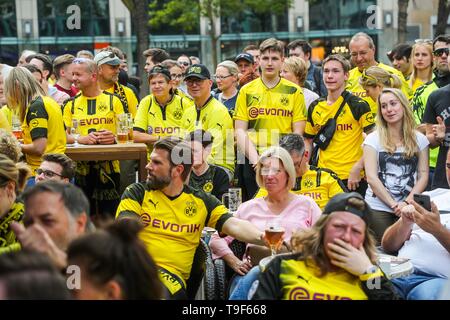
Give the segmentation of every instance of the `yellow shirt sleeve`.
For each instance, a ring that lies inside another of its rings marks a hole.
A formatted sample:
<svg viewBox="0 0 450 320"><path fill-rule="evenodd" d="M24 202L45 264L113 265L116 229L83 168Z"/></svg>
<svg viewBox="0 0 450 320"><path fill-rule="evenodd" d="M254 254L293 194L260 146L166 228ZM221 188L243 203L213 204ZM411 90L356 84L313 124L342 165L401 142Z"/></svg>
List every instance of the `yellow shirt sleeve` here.
<svg viewBox="0 0 450 320"><path fill-rule="evenodd" d="M67 128L73 127L72 126L72 110L71 112L72 101L70 100L64 105L63 110L63 120L66 127Z"/></svg>
<svg viewBox="0 0 450 320"><path fill-rule="evenodd" d="M138 128L142 130L146 133L147 133L148 125L148 112L150 105L151 100L151 96L149 95L142 99L137 110L136 117L135 115L134 122L134 127Z"/></svg>
<svg viewBox="0 0 450 320"><path fill-rule="evenodd" d="M303 93L299 90L295 95L294 101L293 114L293 122L304 121L306 120L306 115L307 111L304 97Z"/></svg>
<svg viewBox="0 0 450 320"><path fill-rule="evenodd" d="M245 88L242 88L239 92L236 102L234 118L234 120L240 120L248 122L249 121L247 109L247 105Z"/></svg>
<svg viewBox="0 0 450 320"><path fill-rule="evenodd" d="M5 131L11 132L11 127L9 123L7 118L3 112L0 112L0 128L7 130Z"/></svg>

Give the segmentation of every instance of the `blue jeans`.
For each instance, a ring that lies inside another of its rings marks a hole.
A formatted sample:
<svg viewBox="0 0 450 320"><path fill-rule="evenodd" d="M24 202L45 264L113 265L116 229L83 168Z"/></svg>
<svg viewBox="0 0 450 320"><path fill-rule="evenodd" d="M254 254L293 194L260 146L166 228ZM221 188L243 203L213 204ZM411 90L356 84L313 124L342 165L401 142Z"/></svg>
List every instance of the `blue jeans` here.
<svg viewBox="0 0 450 320"><path fill-rule="evenodd" d="M234 276L230 284L230 290L231 294L230 295L229 300L249 300L248 295L253 282L257 280L260 274L260 270L259 266L254 266L247 274L243 276L237 275Z"/></svg>
<svg viewBox="0 0 450 320"><path fill-rule="evenodd" d="M438 277L434 276L415 270L413 274L405 277L396 278L391 280L398 293L403 299L412 300L438 300L445 285L448 281L448 279Z"/></svg>

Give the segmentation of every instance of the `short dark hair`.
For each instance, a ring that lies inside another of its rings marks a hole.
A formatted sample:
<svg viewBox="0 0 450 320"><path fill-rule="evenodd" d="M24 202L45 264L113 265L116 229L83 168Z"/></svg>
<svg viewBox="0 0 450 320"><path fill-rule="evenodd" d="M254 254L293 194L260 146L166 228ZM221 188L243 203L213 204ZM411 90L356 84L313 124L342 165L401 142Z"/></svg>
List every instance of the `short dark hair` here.
<svg viewBox="0 0 450 320"><path fill-rule="evenodd" d="M22 250L17 252L12 252L0 255L0 286L4 288L6 292L6 299L11 300L32 300L36 299L43 300L70 300L71 296L66 284L66 280L53 264L48 256L35 251Z"/></svg>
<svg viewBox="0 0 450 320"><path fill-rule="evenodd" d="M207 148L209 146L213 144L214 138L211 133L202 129L198 129L189 133L189 134L186 138L186 140L192 142L192 141L196 141L202 144L203 148Z"/></svg>
<svg viewBox="0 0 450 320"><path fill-rule="evenodd" d="M151 57L152 62L155 64L161 63L165 60L170 59L170 55L164 50L159 48L151 48L144 51L143 54L145 58Z"/></svg>
<svg viewBox="0 0 450 320"><path fill-rule="evenodd" d="M69 245L67 253L68 261L73 264L81 264L86 273L86 277L96 285L101 286L114 279L119 283L122 290L123 299L132 300L137 300L160 299L164 298L164 289L159 279L156 264L148 252L143 242L139 239L138 234L143 228L142 224L137 219L127 218L115 221L104 229L80 237L76 239Z"/></svg>
<svg viewBox="0 0 450 320"><path fill-rule="evenodd" d="M280 139L279 146L283 148L289 152L289 153L296 152L301 155L304 151L305 150L305 146L303 138L301 135L295 133L291 133L285 135Z"/></svg>
<svg viewBox="0 0 450 320"><path fill-rule="evenodd" d="M28 63L21 66L25 68L33 74L34 73L39 73L43 77L42 72L39 68L34 65L30 64L28 64Z"/></svg>
<svg viewBox="0 0 450 320"><path fill-rule="evenodd" d="M49 56L44 54L38 53L39 54L32 55L27 58L27 63L28 63L33 59L37 59L43 62L43 69L49 71L49 73L47 77L47 81L49 79L53 72L53 64L52 60Z"/></svg>
<svg viewBox="0 0 450 320"><path fill-rule="evenodd" d="M346 58L339 54L332 54L325 58L322 63L322 68L324 68L326 63L327 63L330 61L335 61L339 62L342 66L345 73L347 73L349 72L351 68L351 64L349 62Z"/></svg>
<svg viewBox="0 0 450 320"><path fill-rule="evenodd" d="M291 42L287 45L287 50L291 50L295 49L299 47L301 48L304 54L309 54L311 59L312 47L306 40L299 39Z"/></svg>
<svg viewBox="0 0 450 320"><path fill-rule="evenodd" d="M162 139L155 143L154 149L160 149L168 151L169 155L168 156L171 166L183 165L184 170L181 176L183 180L186 180L191 170L193 159L192 151L189 145L183 140L177 137L171 136Z"/></svg>
<svg viewBox="0 0 450 320"><path fill-rule="evenodd" d="M58 163L62 167L62 171L61 174L64 178L68 178L70 181L75 175L75 162L70 158L64 154L49 153L42 156L42 160L45 161Z"/></svg>
<svg viewBox="0 0 450 320"><path fill-rule="evenodd" d="M446 42L444 43L449 44L450 42L450 36L446 35L440 35L436 37L433 41L433 51L435 48L435 43L438 42Z"/></svg>
<svg viewBox="0 0 450 320"><path fill-rule="evenodd" d="M387 54L389 59L392 61L395 59L398 60L402 59L404 57L408 60L411 58L412 46L408 44L399 44L396 46Z"/></svg>
<svg viewBox="0 0 450 320"><path fill-rule="evenodd" d="M70 183L64 183L57 181L52 180L48 180L43 182L39 183L28 189L21 195L25 204L30 198L34 196L42 193L47 192L53 193L61 195L64 205L68 210L74 219L84 213L89 217L89 202L87 198L83 192L80 188Z"/></svg>

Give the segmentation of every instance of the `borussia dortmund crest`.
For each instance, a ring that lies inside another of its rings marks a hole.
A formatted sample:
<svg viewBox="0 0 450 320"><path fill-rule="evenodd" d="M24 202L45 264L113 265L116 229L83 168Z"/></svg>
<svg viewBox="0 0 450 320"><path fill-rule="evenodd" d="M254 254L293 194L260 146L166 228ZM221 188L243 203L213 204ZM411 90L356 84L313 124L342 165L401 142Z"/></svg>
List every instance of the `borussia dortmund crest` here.
<svg viewBox="0 0 450 320"><path fill-rule="evenodd" d="M305 187L310 188L314 186L314 185L313 181L309 178L307 179L305 179L304 183Z"/></svg>
<svg viewBox="0 0 450 320"><path fill-rule="evenodd" d="M211 181L209 181L203 186L203 190L208 193L210 193L213 189L213 185Z"/></svg>
<svg viewBox="0 0 450 320"><path fill-rule="evenodd" d="M283 96L280 101L281 105L286 106L288 105L289 101L289 99L285 96Z"/></svg>
<svg viewBox="0 0 450 320"><path fill-rule="evenodd" d="M178 109L174 111L173 115L176 120L180 120L182 117L182 110L180 109Z"/></svg>
<svg viewBox="0 0 450 320"><path fill-rule="evenodd" d="M186 205L184 212L188 217L192 217L196 215L198 210L197 211L197 206L195 202L193 201L191 202L187 202Z"/></svg>
<svg viewBox="0 0 450 320"><path fill-rule="evenodd" d="M98 106L100 112L105 112L107 110L107 106L104 104L100 104L99 107Z"/></svg>

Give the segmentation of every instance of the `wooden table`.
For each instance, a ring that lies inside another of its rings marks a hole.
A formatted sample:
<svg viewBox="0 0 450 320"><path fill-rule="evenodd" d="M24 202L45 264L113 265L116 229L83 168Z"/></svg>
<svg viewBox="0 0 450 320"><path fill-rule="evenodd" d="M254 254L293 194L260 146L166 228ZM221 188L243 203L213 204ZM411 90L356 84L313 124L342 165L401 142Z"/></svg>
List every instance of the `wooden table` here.
<svg viewBox="0 0 450 320"><path fill-rule="evenodd" d="M138 160L139 164L139 181L144 181L147 177L147 172L145 168L147 164L147 145L143 143L122 143L124 144L101 145L80 145L78 146L68 145L65 152L68 157L75 161L91 161L114 160Z"/></svg>

